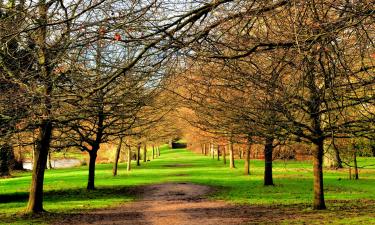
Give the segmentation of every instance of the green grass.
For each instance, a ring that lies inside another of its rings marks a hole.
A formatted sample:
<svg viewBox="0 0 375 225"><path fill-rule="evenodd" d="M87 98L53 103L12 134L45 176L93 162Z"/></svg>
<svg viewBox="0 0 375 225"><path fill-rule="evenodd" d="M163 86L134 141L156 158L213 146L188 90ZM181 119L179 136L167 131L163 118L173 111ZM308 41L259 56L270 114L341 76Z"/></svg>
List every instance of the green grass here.
<svg viewBox="0 0 375 225"><path fill-rule="evenodd" d="M211 196L212 199L218 199L240 204L271 205L280 205L280 207L287 207L293 205L300 205L308 214L312 199L312 167L311 162L283 161L275 161L273 170L275 186L269 187L263 187L263 160L251 160L251 176L243 176L243 160L236 160L236 169L231 170L221 161L214 160L208 156L202 156L182 149L176 150L169 150L165 145L161 150L162 156L139 167L132 165L132 171L127 173L125 164L119 164L119 176L112 177L112 164L98 164L96 171L96 184L98 190L89 192L85 190L87 179L88 170L87 166L65 169L46 170L44 187L45 193L44 205L46 210L52 213L69 213L96 208L111 207L135 199L128 191L128 187L146 184L168 182L190 182L208 185L216 187L218 191ZM375 200L375 166L360 170L360 180L348 180L348 169L336 170L325 170L324 177L326 205L332 210L317 215L329 217L344 206L353 206ZM27 203L28 192L31 176L30 172L15 173L13 178L0 179L0 221L14 221L23 211ZM359 158L359 166L375 164L375 158ZM368 214L360 215L356 214L350 221L367 220ZM189 167L165 167L172 164L189 164ZM368 221L373 221L369 216ZM37 223L42 221L32 220Z"/></svg>

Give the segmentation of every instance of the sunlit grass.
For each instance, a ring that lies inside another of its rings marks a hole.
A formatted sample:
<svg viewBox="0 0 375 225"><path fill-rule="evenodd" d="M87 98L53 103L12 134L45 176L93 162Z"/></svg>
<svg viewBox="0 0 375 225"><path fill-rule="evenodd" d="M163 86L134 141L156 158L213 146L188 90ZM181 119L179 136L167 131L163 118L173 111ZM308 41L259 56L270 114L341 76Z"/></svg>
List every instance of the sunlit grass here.
<svg viewBox="0 0 375 225"><path fill-rule="evenodd" d="M135 199L127 191L129 187L138 185L167 182L190 182L214 186L218 190L209 198L229 201L234 203L268 205L282 205L301 204L309 207L312 201L313 176L311 162L279 161L274 161L274 178L275 186L269 187L263 187L263 178L264 162L260 160L251 160L251 176L243 176L243 160L236 160L236 169L230 169L220 161L207 156L202 156L182 149L170 150L164 145L161 157L143 164L139 168L133 163L131 172L126 172L126 164L119 164L119 176L112 177L112 164L98 164L96 172L96 185L98 189L90 192L85 190L87 179L88 170L87 166L65 169L46 170L45 181L45 199L44 204L47 211L57 213L66 213L97 208L110 207ZM360 170L360 180L348 180L348 169L336 170L325 170L324 178L325 192L328 207L335 205L337 201L358 200L375 200L375 167L370 167ZM31 178L30 172L21 172L8 179L0 179L0 217L7 218L14 214L21 213L27 205L28 190ZM375 164L374 158L359 158L359 165L365 165ZM186 164L184 167L172 167L176 164Z"/></svg>

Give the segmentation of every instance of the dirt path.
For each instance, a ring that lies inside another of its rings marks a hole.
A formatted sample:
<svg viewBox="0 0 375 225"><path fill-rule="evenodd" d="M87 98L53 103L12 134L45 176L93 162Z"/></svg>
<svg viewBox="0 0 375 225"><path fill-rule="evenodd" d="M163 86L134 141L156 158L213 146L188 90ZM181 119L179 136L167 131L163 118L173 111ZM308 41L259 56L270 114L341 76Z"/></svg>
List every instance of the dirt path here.
<svg viewBox="0 0 375 225"><path fill-rule="evenodd" d="M116 208L99 210L87 213L75 214L64 218L55 224L124 224L139 225L143 224L164 225L190 225L195 224L202 225L237 224L266 223L276 223L280 222L284 219L293 217L293 211L287 212L264 207L264 208L245 206L232 205L221 201L213 201L207 200L204 196L213 191L210 187L188 183L168 183L138 187L133 190L135 194L139 196L139 200L131 203L125 204Z"/></svg>

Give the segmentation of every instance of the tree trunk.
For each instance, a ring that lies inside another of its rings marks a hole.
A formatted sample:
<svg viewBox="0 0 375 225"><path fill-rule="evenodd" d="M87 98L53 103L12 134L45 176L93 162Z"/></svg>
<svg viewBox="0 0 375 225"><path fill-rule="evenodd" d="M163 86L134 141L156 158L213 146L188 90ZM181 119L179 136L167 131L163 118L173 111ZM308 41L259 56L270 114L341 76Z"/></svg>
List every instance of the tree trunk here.
<svg viewBox="0 0 375 225"><path fill-rule="evenodd" d="M152 147L152 159L155 159L155 148L153 144Z"/></svg>
<svg viewBox="0 0 375 225"><path fill-rule="evenodd" d="M210 144L211 151L212 157L212 159L215 159L215 155L214 146L213 144Z"/></svg>
<svg viewBox="0 0 375 225"><path fill-rule="evenodd" d="M160 149L158 145L157 149L158 153L158 156L160 156L161 152L160 154Z"/></svg>
<svg viewBox="0 0 375 225"><path fill-rule="evenodd" d="M336 169L343 168L342 161L341 159L339 150L334 146L333 147L335 154L335 167Z"/></svg>
<svg viewBox="0 0 375 225"><path fill-rule="evenodd" d="M203 146L204 150L204 155L207 156L207 146L205 142Z"/></svg>
<svg viewBox="0 0 375 225"><path fill-rule="evenodd" d="M48 168L48 169L52 169L53 167L52 166L51 153L49 150L48 155L48 166L47 164Z"/></svg>
<svg viewBox="0 0 375 225"><path fill-rule="evenodd" d="M231 169L235 168L234 153L233 144L231 141L229 146L230 160L230 167Z"/></svg>
<svg viewBox="0 0 375 225"><path fill-rule="evenodd" d="M267 137L265 141L266 141L264 151L265 168L264 177L264 184L265 186L274 185L273 182L272 169L273 151L273 143L274 139L271 137Z"/></svg>
<svg viewBox="0 0 375 225"><path fill-rule="evenodd" d="M40 128L39 129L39 133L36 142L36 148L34 152L33 170L31 183L28 203L26 211L36 213L44 211L43 206L43 190L44 176L50 144L52 132L52 124L49 120L44 120Z"/></svg>
<svg viewBox="0 0 375 225"><path fill-rule="evenodd" d="M324 140L317 140L314 144L315 150L314 148L313 159L314 183L314 198L313 209L319 210L324 209L326 209L324 197L323 184L323 160L324 148L323 146Z"/></svg>
<svg viewBox="0 0 375 225"><path fill-rule="evenodd" d="M242 159L242 154L243 152L241 148L239 148L238 151L239 155L239 159Z"/></svg>
<svg viewBox="0 0 375 225"><path fill-rule="evenodd" d="M140 166L140 154L141 146L140 142L137 146L137 156L136 154L137 160L137 164L135 165Z"/></svg>
<svg viewBox="0 0 375 225"><path fill-rule="evenodd" d="M87 190L95 190L95 169L97 154L97 148L93 148L89 153L90 158L89 161L89 174L88 179Z"/></svg>
<svg viewBox="0 0 375 225"><path fill-rule="evenodd" d="M354 150L353 155L354 167L355 177L354 175L355 180L358 180L359 178L358 168L357 161L357 152L358 151Z"/></svg>
<svg viewBox="0 0 375 225"><path fill-rule="evenodd" d="M10 145L5 143L6 144L1 145L0 148L0 177L3 176L9 176L10 174L10 170L9 154L12 149Z"/></svg>
<svg viewBox="0 0 375 225"><path fill-rule="evenodd" d="M143 153L143 162L147 162L147 146L148 145L144 144Z"/></svg>
<svg viewBox="0 0 375 225"><path fill-rule="evenodd" d="M222 151L223 159L223 164L226 164L226 146L223 146L222 150L223 149Z"/></svg>
<svg viewBox="0 0 375 225"><path fill-rule="evenodd" d="M220 158L220 147L221 146L217 145L217 159L219 162Z"/></svg>
<svg viewBox="0 0 375 225"><path fill-rule="evenodd" d="M245 159L244 169L244 173L245 175L249 175L250 173L250 157L251 145L249 142L246 148L244 154L245 152L244 158L245 156L244 161Z"/></svg>
<svg viewBox="0 0 375 225"><path fill-rule="evenodd" d="M117 175L118 167L118 162L120 157L121 149L123 138L121 137L119 141L118 147L116 149L114 161L113 169L112 173L113 171L113 176L116 176Z"/></svg>
<svg viewBox="0 0 375 225"><path fill-rule="evenodd" d="M132 157L131 146L128 146L128 151L127 166L127 171L130 171L131 169L131 161Z"/></svg>

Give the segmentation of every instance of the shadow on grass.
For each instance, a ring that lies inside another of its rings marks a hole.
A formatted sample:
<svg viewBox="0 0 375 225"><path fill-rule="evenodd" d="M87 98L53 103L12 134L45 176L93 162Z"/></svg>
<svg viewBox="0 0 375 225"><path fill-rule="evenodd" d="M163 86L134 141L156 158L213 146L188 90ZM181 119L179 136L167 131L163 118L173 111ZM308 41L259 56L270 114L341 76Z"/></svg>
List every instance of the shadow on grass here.
<svg viewBox="0 0 375 225"><path fill-rule="evenodd" d="M93 199L106 199L110 197L120 197L118 196L127 197L133 197L135 194L132 187L126 186L111 186L107 187L101 187L94 190L89 191L83 188L72 189L56 190L50 190L44 192L44 200L47 201L59 202L60 201L75 201L79 200L81 201ZM0 203L20 202L24 202L28 200L29 194L28 192L18 192L20 193L4 194L0 194Z"/></svg>

